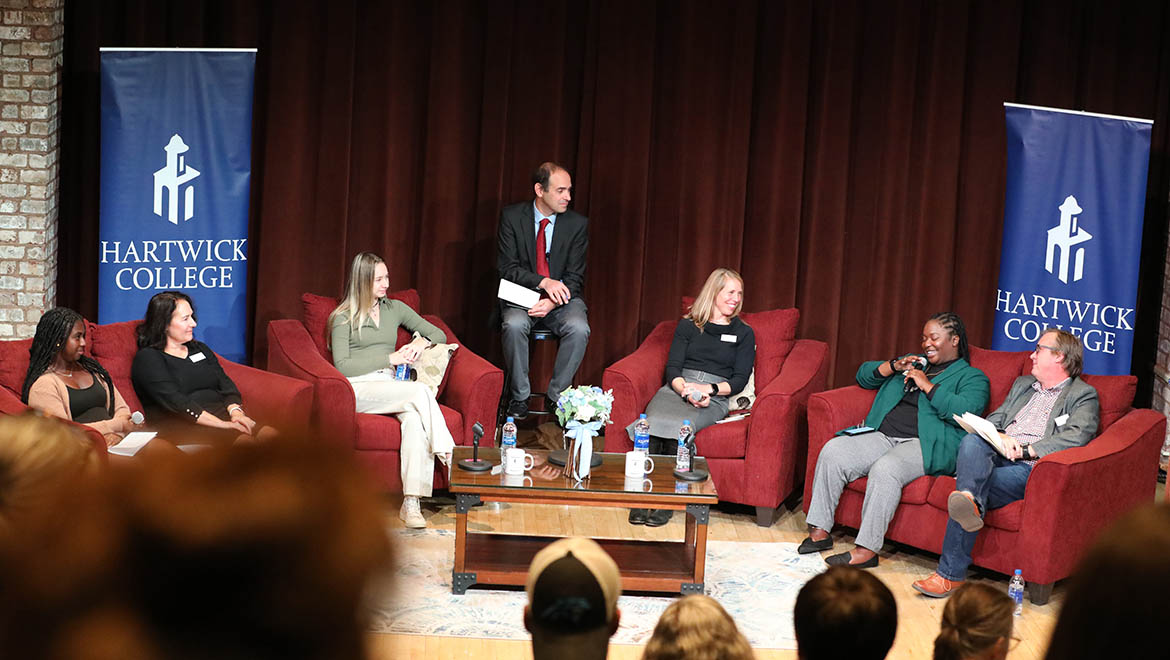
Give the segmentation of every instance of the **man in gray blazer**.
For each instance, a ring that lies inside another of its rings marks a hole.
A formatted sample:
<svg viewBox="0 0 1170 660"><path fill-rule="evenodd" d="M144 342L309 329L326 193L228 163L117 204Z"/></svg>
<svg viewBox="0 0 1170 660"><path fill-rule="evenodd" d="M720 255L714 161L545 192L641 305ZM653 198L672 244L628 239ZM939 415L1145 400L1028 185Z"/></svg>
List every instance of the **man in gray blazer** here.
<svg viewBox="0 0 1170 660"><path fill-rule="evenodd" d="M983 527L983 515L987 509L1001 507L1024 497L1027 480L1036 461L1045 456L1064 449L1086 445L1096 434L1099 420L1099 405L1097 391L1080 378L1083 362L1083 347L1077 337L1063 330L1046 329L1032 354L1032 375L1018 378L1001 406L987 418L999 431L1008 456L1003 456L978 435L970 434L962 439L956 464L956 490L948 497L948 511L951 518L947 526L938 568L930 577L912 583L916 590L930 597L946 597L964 581L978 531Z"/></svg>
<svg viewBox="0 0 1170 660"><path fill-rule="evenodd" d="M532 175L535 200L505 207L501 213L498 232L498 270L500 278L540 291L541 299L534 307L527 309L501 301L502 337L505 366L509 381L508 415L518 418L526 417L531 390L529 380L529 336L535 325L548 329L559 339L559 347L546 396L554 406L561 391L570 386L583 357L590 332L583 295L588 245L588 218L568 209L572 190L571 175L557 163L547 162L540 165Z"/></svg>

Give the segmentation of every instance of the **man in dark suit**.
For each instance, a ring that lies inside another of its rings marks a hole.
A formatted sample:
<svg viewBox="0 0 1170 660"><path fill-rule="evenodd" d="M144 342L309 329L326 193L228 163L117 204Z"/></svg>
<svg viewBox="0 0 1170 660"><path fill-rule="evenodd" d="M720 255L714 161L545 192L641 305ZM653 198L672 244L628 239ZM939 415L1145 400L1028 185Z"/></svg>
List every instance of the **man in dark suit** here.
<svg viewBox="0 0 1170 660"><path fill-rule="evenodd" d="M929 577L912 583L914 589L927 596L939 598L949 596L965 579L975 541L986 511L1024 498L1028 477L1039 458L1062 450L1087 444L1096 434L1099 422L1099 402L1096 390L1080 378L1083 364L1083 347L1079 339L1067 331L1049 328L1041 336L1032 355L1032 375L1017 378L1002 405L986 418L999 430L1006 457L977 435L969 433L961 442L956 463L956 489L948 496L948 522L938 568Z"/></svg>
<svg viewBox="0 0 1170 660"><path fill-rule="evenodd" d="M590 332L583 292L588 244L588 218L568 209L572 188L571 175L557 163L547 162L540 165L532 175L535 197L533 201L510 205L502 210L498 232L498 269L500 278L541 291L541 300L529 310L501 301L502 337L505 366L510 381L508 414L519 419L527 416L531 390L528 376L529 360L529 334L538 323L558 337L559 345L553 373L547 389L549 402L555 404L561 391L569 387L583 357Z"/></svg>

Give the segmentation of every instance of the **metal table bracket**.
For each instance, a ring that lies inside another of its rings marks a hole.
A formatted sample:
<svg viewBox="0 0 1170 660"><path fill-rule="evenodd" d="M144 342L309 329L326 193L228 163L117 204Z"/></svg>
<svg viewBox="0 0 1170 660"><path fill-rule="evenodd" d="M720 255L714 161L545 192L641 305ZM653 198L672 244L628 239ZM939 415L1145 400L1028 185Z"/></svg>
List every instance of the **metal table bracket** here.
<svg viewBox="0 0 1170 660"><path fill-rule="evenodd" d="M467 514L471 508L480 504L481 500L480 496L476 494L462 493L458 493L456 496L456 512L459 514Z"/></svg>
<svg viewBox="0 0 1170 660"><path fill-rule="evenodd" d="M452 589L452 593L458 595L464 594L469 587L474 585L477 581L477 574L473 572L459 573L461 572L453 572Z"/></svg>
<svg viewBox="0 0 1170 660"><path fill-rule="evenodd" d="M709 518L709 512L710 506L705 504L688 504L686 508L687 513L695 518L696 523L705 525L708 524Z"/></svg>

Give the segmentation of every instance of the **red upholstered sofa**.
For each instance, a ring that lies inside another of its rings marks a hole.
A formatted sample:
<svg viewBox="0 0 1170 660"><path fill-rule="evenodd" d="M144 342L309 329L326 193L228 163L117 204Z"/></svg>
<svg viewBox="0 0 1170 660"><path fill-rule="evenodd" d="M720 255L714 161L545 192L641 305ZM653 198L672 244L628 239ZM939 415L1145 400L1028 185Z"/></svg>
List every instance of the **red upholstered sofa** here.
<svg viewBox="0 0 1170 660"><path fill-rule="evenodd" d="M312 387L304 382L232 362L220 357L223 368L240 390L248 414L259 422L271 425L286 433L301 433L308 428ZM141 405L131 383L130 368L137 347L135 333L138 321L99 325L86 321L87 335L87 352L104 366L132 410L141 410ZM20 401L20 394L28 367L31 339L0 342L0 411L8 413L21 411L27 408ZM95 431L87 429L98 441L104 453L106 444Z"/></svg>
<svg viewBox="0 0 1170 660"><path fill-rule="evenodd" d="M391 492L402 490L399 463L400 425L394 416L357 413L354 393L348 381L333 365L331 354L326 345L326 319L337 304L336 299L306 293L302 297L304 320L275 320L268 325L268 369L314 383L315 393L312 407L314 424L321 435L353 447L359 458L372 467L376 476ZM503 383L503 372L461 344L448 366L438 397L445 421L458 445L472 444L472 427L477 422L481 423L489 440L493 437L496 409ZM418 312L420 305L418 291L412 289L389 294L390 298L401 300ZM449 327L438 316L423 316L445 332L449 343L460 343ZM446 472L436 461L436 487L444 487L448 482ZM400 328L398 346L410 340L409 334Z"/></svg>
<svg viewBox="0 0 1170 660"><path fill-rule="evenodd" d="M757 397L750 416L744 420L715 425L700 431L696 438L697 453L707 459L720 500L756 506L758 525L771 526L776 507L795 489L801 476L806 448L806 404L811 394L825 389L827 375L827 343L795 338L799 314L797 308L742 314L743 320L752 327L756 337L755 386ZM633 446L624 428L636 419L662 384L667 356L677 320L660 322L633 353L610 366L603 374L602 388L614 390L612 425L606 428L605 451L628 452Z"/></svg>
<svg viewBox="0 0 1170 660"><path fill-rule="evenodd" d="M1153 410L1131 408L1137 382L1134 376L1085 376L1084 380L1097 389L1100 403L1100 426L1097 437L1086 446L1062 451L1039 460L1029 478L1024 499L988 512L973 552L973 564L1007 574L1021 568L1033 603L1042 604L1048 601L1054 582L1069 575L1084 548L1111 522L1134 505L1151 499L1156 479L1157 455L1165 435L1166 417ZM907 484L886 535L888 540L940 553L948 516L947 497L955 489L955 478L926 476ZM852 386L814 394L808 402L809 444L803 507L808 510L816 461L822 448L838 430L853 425L867 414L876 392ZM985 372L992 386L987 414L1003 402L1014 379L1031 371L1030 353L993 351L972 347L971 364ZM841 497L835 519L840 525L859 527L866 478L849 483Z"/></svg>

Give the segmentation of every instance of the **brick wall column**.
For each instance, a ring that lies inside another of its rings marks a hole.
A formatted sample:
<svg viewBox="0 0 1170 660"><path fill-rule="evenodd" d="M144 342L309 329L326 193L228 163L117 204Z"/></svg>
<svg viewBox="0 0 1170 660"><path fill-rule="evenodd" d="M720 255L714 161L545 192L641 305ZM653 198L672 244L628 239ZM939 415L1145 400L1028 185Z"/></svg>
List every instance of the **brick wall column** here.
<svg viewBox="0 0 1170 660"><path fill-rule="evenodd" d="M1168 250L1164 270L1163 296L1162 300L1159 327L1155 375L1152 400L1151 404L1152 408L1170 416L1170 360L1170 250ZM1160 466L1164 471L1167 467L1167 462L1170 457L1170 428L1168 428L1161 455Z"/></svg>
<svg viewBox="0 0 1170 660"><path fill-rule="evenodd" d="M0 339L31 337L42 311L55 303L58 219L60 69L62 64L64 0L0 0L0 177Z"/></svg>

